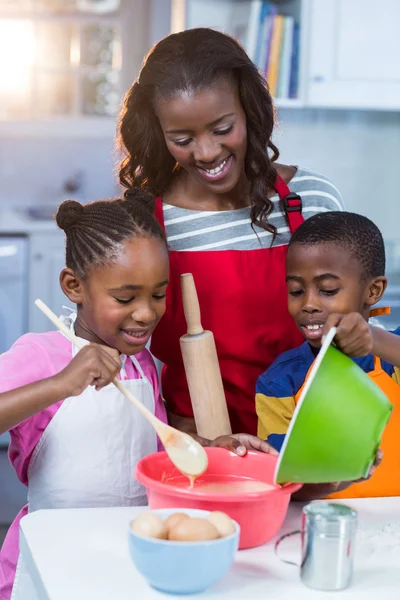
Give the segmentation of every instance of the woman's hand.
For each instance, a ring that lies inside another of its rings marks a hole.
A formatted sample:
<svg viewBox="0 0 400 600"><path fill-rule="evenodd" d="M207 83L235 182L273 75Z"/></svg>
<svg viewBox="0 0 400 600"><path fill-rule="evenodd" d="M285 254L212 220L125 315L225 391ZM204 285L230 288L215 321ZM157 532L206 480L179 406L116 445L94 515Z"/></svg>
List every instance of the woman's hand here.
<svg viewBox="0 0 400 600"><path fill-rule="evenodd" d="M235 453L239 456L245 456L248 450L254 450L274 455L278 455L277 451L265 441L253 435L242 433L223 436L220 436L212 441L207 445L212 446L222 447Z"/></svg>
<svg viewBox="0 0 400 600"><path fill-rule="evenodd" d="M314 484L304 484L300 490L293 495L293 500L306 501L310 501L323 498L332 494L346 490L355 483L360 483L371 478L375 470L380 464L382 460L383 454L382 450L378 450L373 464L371 467L367 477L355 481Z"/></svg>
<svg viewBox="0 0 400 600"><path fill-rule="evenodd" d="M118 350L105 346L93 343L82 348L65 369L55 376L58 384L62 386L64 393L63 397L78 396L90 385L94 386L97 391L111 383L121 369L121 362Z"/></svg>

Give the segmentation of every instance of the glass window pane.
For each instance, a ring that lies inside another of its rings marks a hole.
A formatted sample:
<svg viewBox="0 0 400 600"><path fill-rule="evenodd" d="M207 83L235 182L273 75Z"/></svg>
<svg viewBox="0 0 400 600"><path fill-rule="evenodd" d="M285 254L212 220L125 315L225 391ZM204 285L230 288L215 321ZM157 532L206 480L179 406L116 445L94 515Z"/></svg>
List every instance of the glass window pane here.
<svg viewBox="0 0 400 600"><path fill-rule="evenodd" d="M96 13L98 14L110 12L118 10L120 7L120 0L76 0L77 7L80 11Z"/></svg>
<svg viewBox="0 0 400 600"><path fill-rule="evenodd" d="M20 13L21 10L28 11L34 10L34 5L37 0L0 0L0 11L4 13L9 12L16 13Z"/></svg>
<svg viewBox="0 0 400 600"><path fill-rule="evenodd" d="M36 114L41 116L64 115L72 114L73 109L74 83L73 75L68 74L61 74L42 72L36 73L36 90L34 110Z"/></svg>
<svg viewBox="0 0 400 600"><path fill-rule="evenodd" d="M87 115L114 116L117 112L121 98L119 82L119 72L114 71L104 72L99 72L93 71L83 76L82 86L83 100L83 113Z"/></svg>
<svg viewBox="0 0 400 600"><path fill-rule="evenodd" d="M39 10L44 10L58 13L62 13L74 11L91 13L96 14L102 14L112 12L118 10L120 6L120 0L32 0L37 6Z"/></svg>
<svg viewBox="0 0 400 600"><path fill-rule="evenodd" d="M34 0L38 11L48 11L58 13L62 13L70 11L76 10L76 0Z"/></svg>
<svg viewBox="0 0 400 600"><path fill-rule="evenodd" d="M81 48L80 52L81 64L87 66L118 70L121 66L121 44L119 30L111 26L98 24L83 26L81 34Z"/></svg>
<svg viewBox="0 0 400 600"><path fill-rule="evenodd" d="M16 78L6 82L0 78L0 120L13 119L25 119L31 117L32 95L32 71L27 71L23 74L23 78Z"/></svg>
<svg viewBox="0 0 400 600"><path fill-rule="evenodd" d="M114 12L119 10L120 6L120 0L0 0L0 12L5 12L20 13L20 11L39 12L46 11L56 13L81 12L96 14L105 14Z"/></svg>
<svg viewBox="0 0 400 600"><path fill-rule="evenodd" d="M29 20L17 19L1 19L0 24L0 113L12 111L13 117L19 114L23 116L26 112L31 90L31 72L36 50L34 29L32 24Z"/></svg>
<svg viewBox="0 0 400 600"><path fill-rule="evenodd" d="M76 27L73 23L50 21L43 21L37 24L37 54L36 65L43 67L50 67L57 68L68 67L79 62L79 49L77 46L77 31Z"/></svg>

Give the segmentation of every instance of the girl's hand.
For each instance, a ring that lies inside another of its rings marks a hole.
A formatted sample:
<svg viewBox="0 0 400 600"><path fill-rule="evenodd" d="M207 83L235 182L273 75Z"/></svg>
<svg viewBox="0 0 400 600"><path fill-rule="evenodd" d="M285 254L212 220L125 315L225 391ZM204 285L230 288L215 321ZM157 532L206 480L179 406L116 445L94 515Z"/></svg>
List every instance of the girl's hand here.
<svg viewBox="0 0 400 600"><path fill-rule="evenodd" d="M93 385L97 391L108 385L114 379L121 369L121 362L118 350L102 345L92 343L82 348L65 369L55 376L59 384L63 386L63 390L65 390L64 397L77 396L81 394L89 385Z"/></svg>
<svg viewBox="0 0 400 600"><path fill-rule="evenodd" d="M274 455L278 455L277 451L265 441L253 435L242 433L227 436L220 436L209 443L210 446L222 447L235 453L240 456L245 456L248 449L268 453Z"/></svg>
<svg viewBox="0 0 400 600"><path fill-rule="evenodd" d="M332 327L336 327L337 331L334 340L338 348L347 355L357 357L364 356L373 353L373 337L371 329L367 321L358 313L350 313L348 314L332 314L328 317L323 329L323 335L326 335Z"/></svg>

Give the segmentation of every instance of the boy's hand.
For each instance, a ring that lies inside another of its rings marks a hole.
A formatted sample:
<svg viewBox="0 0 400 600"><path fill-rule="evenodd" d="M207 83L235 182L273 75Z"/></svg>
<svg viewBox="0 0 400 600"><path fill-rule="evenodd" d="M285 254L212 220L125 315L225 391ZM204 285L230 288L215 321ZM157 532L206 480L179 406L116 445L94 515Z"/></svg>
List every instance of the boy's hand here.
<svg viewBox="0 0 400 600"><path fill-rule="evenodd" d="M367 477L355 481L320 484L304 484L300 490L293 495L293 500L306 501L310 501L320 499L345 490L355 483L360 483L371 478L375 470L380 465L383 455L383 450L378 450L373 464L371 467Z"/></svg>
<svg viewBox="0 0 400 600"><path fill-rule="evenodd" d="M357 357L364 356L373 353L373 336L368 322L359 313L339 314L330 314L325 324L323 330L323 337L327 334L332 327L336 327L337 331L334 340L338 348L347 355Z"/></svg>
<svg viewBox="0 0 400 600"><path fill-rule="evenodd" d="M242 433L238 434L233 434L229 436L220 436L212 441L208 445L213 446L222 447L235 453L240 456L245 456L248 449L267 453L275 455L279 455L277 451L265 441L255 436L249 434Z"/></svg>
<svg viewBox="0 0 400 600"><path fill-rule="evenodd" d="M121 362L118 350L105 346L93 343L82 348L65 369L55 376L57 383L62 387L63 397L78 396L90 385L94 386L97 391L111 383L121 369Z"/></svg>

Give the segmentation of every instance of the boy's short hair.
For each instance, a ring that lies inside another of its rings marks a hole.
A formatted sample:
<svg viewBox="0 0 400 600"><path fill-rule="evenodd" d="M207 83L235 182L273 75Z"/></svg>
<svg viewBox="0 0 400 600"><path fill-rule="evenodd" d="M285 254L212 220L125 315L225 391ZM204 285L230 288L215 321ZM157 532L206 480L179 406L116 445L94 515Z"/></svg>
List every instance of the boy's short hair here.
<svg viewBox="0 0 400 600"><path fill-rule="evenodd" d="M303 245L311 245L329 243L337 244L346 249L361 265L362 275L363 280L385 275L385 249L382 235L378 227L367 217L352 212L336 211L331 212L319 213L306 220L292 235L289 246L295 243L299 243Z"/></svg>

